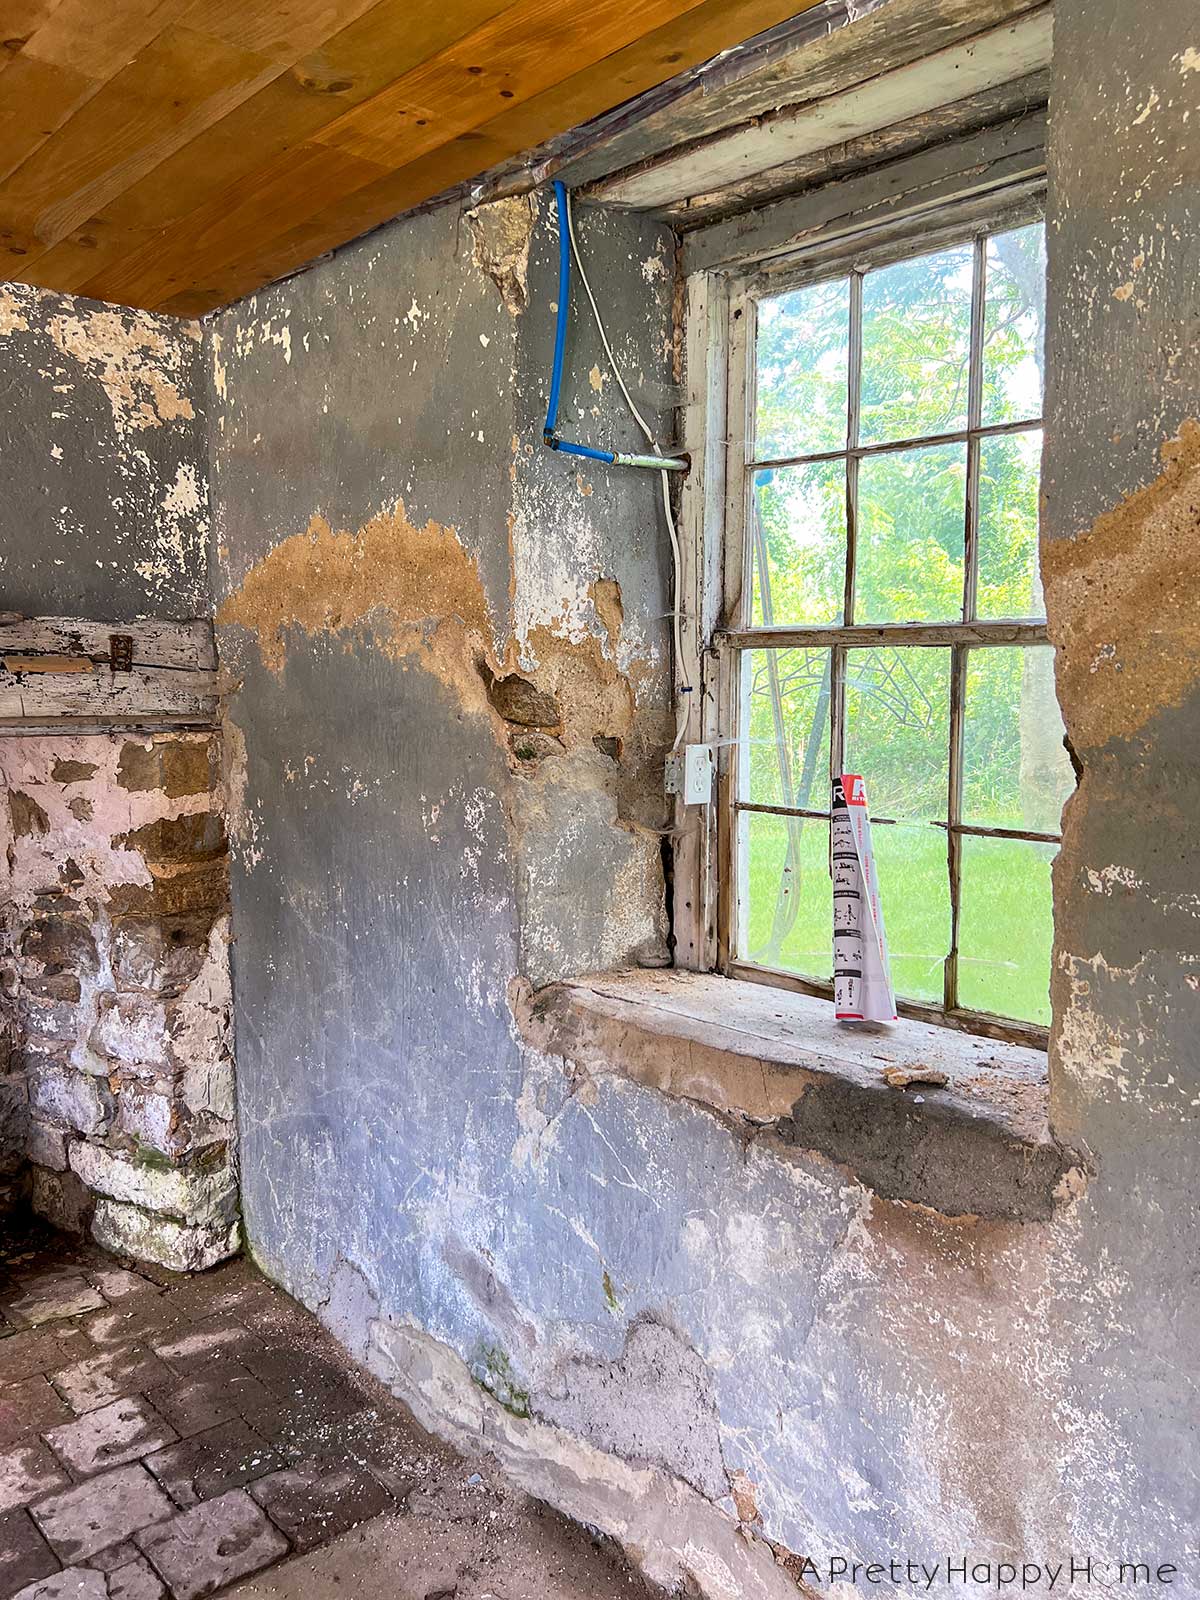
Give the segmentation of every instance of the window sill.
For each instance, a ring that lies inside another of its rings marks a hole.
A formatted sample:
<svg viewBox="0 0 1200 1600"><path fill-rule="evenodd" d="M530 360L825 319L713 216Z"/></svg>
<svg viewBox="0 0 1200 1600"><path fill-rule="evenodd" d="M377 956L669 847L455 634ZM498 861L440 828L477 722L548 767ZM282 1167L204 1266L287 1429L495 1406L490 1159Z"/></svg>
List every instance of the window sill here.
<svg viewBox="0 0 1200 1600"><path fill-rule="evenodd" d="M922 1204L947 1215L1045 1220L1071 1189L1067 1174L1076 1163L1049 1133L1047 1056L1039 1051L905 1019L877 1031L837 1024L828 1001L714 974L637 971L583 977L520 996L515 1010L525 1037L536 1048L569 1060L593 1075L610 1073L706 1106L724 1116L768 1130L788 1145L816 1152L837 1163L882 1197Z"/></svg>

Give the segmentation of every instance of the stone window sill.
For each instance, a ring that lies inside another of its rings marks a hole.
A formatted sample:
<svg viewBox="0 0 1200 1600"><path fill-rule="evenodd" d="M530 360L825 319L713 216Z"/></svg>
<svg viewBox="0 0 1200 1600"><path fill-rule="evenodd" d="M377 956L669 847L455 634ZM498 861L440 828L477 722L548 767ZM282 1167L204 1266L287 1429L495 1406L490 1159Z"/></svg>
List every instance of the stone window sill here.
<svg viewBox="0 0 1200 1600"><path fill-rule="evenodd" d="M1045 1053L906 1019L877 1031L838 1025L828 1001L714 974L636 971L590 976L523 993L515 1009L527 1042L594 1075L608 1072L708 1107L726 1117L770 1132L787 1144L826 1156L883 1197L921 1204L948 1215L1033 1220L1048 1218L1071 1189L1072 1156L1054 1141L1049 1128L1047 1059Z"/></svg>

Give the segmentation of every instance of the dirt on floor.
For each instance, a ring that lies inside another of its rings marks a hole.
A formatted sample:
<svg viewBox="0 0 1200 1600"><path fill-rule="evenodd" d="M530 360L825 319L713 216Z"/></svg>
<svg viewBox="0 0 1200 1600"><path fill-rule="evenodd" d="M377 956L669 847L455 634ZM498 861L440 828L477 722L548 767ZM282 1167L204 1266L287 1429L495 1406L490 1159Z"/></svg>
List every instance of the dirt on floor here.
<svg viewBox="0 0 1200 1600"><path fill-rule="evenodd" d="M0 1600L195 1600L222 1592L253 1600L621 1600L653 1600L658 1593L632 1572L618 1550L508 1485L487 1457L466 1460L426 1433L399 1402L355 1365L311 1316L241 1259L191 1279L123 1261L32 1223L6 1226L0 1250Z"/></svg>

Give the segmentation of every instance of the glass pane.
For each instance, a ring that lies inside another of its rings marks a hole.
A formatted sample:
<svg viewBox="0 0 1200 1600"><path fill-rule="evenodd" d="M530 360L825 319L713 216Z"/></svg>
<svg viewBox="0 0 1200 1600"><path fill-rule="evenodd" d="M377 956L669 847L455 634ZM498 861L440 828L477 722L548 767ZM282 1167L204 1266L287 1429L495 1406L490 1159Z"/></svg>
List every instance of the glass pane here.
<svg viewBox="0 0 1200 1600"><path fill-rule="evenodd" d="M1046 256L1044 223L1039 223L992 236L987 243L985 303L982 420L986 424L1038 418L1041 414L1043 392Z"/></svg>
<svg viewBox="0 0 1200 1600"><path fill-rule="evenodd" d="M785 818L744 812L739 814L739 906L738 953L745 960L784 969L809 978L830 980L832 976L832 888L828 863L829 831L827 820Z"/></svg>
<svg viewBox="0 0 1200 1600"><path fill-rule="evenodd" d="M766 460L820 453L845 447L847 432L847 387L849 319L849 286L846 277L808 286L758 303L755 459Z"/></svg>
<svg viewBox="0 0 1200 1600"><path fill-rule="evenodd" d="M752 624L830 623L842 620L846 561L846 486L844 461L755 472L751 502L749 534L752 577Z"/></svg>
<svg viewBox="0 0 1200 1600"><path fill-rule="evenodd" d="M903 621L959 621L962 615L966 471L966 444L953 444L894 452L862 459L859 470L854 621L861 623Z"/></svg>
<svg viewBox="0 0 1200 1600"><path fill-rule="evenodd" d="M742 655L743 689L741 727L746 730L742 750L740 798L757 803L826 810L829 803L830 757L830 650L791 649L782 651L750 650Z"/></svg>
<svg viewBox="0 0 1200 1600"><path fill-rule="evenodd" d="M899 997L942 1004L944 994L944 962L949 950L951 922L946 834L942 830L916 825L880 825L872 829L872 834L883 917L888 940L894 989Z"/></svg>
<svg viewBox="0 0 1200 1600"><path fill-rule="evenodd" d="M964 1007L1046 1025L1050 1021L1049 988L1052 935L1051 865L1059 846L1031 841L987 839L963 836L958 975L958 1003Z"/></svg>
<svg viewBox="0 0 1200 1600"><path fill-rule="evenodd" d="M863 279L862 373L859 435L862 443L924 437L966 426L972 285L974 250L969 243L868 272Z"/></svg>
<svg viewBox="0 0 1200 1600"><path fill-rule="evenodd" d="M901 649L853 649L846 651L846 731L843 770L864 776L872 815L923 822L946 820L948 805L948 713L950 670L950 649L909 647Z"/></svg>
<svg viewBox="0 0 1200 1600"><path fill-rule="evenodd" d="M1058 832L1063 804L1074 786L1073 772L1063 743L1064 731L1055 692L1053 647L1041 646L1029 648L992 647L968 651L963 750L963 820L974 825L1020 828L1038 832Z"/></svg>
<svg viewBox="0 0 1200 1600"><path fill-rule="evenodd" d="M1023 433L981 439L978 523L979 565L975 614L982 618L1044 616L1045 610L1039 572L1038 546L1040 469L1042 442L1041 429Z"/></svg>

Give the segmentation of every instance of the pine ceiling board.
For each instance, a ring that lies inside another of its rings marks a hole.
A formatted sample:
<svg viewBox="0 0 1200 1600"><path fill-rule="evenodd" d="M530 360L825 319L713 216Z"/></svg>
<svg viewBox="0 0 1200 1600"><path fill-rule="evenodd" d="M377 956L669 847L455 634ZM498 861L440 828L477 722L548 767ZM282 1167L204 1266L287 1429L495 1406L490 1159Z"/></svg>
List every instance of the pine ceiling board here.
<svg viewBox="0 0 1200 1600"><path fill-rule="evenodd" d="M39 286L92 293L106 298L106 270L160 241L158 249L170 249L172 230L214 196L299 144L350 106L370 96L389 80L396 60L421 59L458 28L495 12L501 0L460 0L448 21L446 0L374 0L369 10L328 40L320 53L310 53L263 85L221 119L151 169L73 229L51 250L31 255L10 269ZM115 282L129 283L129 274L122 270ZM0 217L5 196L0 186Z"/></svg>
<svg viewBox="0 0 1200 1600"><path fill-rule="evenodd" d="M735 42L747 39L814 6L820 0L705 0L687 15L685 27L672 21L598 63L593 64L476 130L489 136L503 124L503 139L519 152L531 149L550 136L545 130L566 131L715 56Z"/></svg>
<svg viewBox="0 0 1200 1600"><path fill-rule="evenodd" d="M188 26L223 39L226 43L257 52L287 67L375 6L376 0L191 0L181 19Z"/></svg>
<svg viewBox="0 0 1200 1600"><path fill-rule="evenodd" d="M568 129L794 13L798 0L582 0L246 0L62 0L28 39L66 57L83 76L112 67L136 36L142 48L0 186L0 273L135 304L209 309L340 244L382 221ZM176 80L187 87L182 108L149 66L185 39L196 53L176 60ZM18 257L4 231L30 236L39 256ZM49 0L16 0L27 14ZM91 11L95 50L80 19ZM141 35L161 25L162 37L147 45Z"/></svg>
<svg viewBox="0 0 1200 1600"><path fill-rule="evenodd" d="M199 292L184 292L157 303L155 308L191 317L233 300L261 285L298 268L340 244L519 153L643 90L796 12L797 0L708 0L689 15L687 35L671 23L461 138L339 199L285 234L208 275Z"/></svg>
<svg viewBox="0 0 1200 1600"><path fill-rule="evenodd" d="M324 203L326 195L358 189L381 175L381 169L348 153L319 145L305 145L280 157L269 171L260 169L208 203L171 234L171 251L164 251L157 241L83 286L83 293L120 302L152 307L192 287L208 283L205 263L225 261L237 255L250 238L271 238L285 231L294 220L310 215Z"/></svg>
<svg viewBox="0 0 1200 1600"><path fill-rule="evenodd" d="M524 101L562 81L590 61L610 55L657 26L693 9L701 0L644 0L636 12L626 0L520 0L501 14L398 79L384 91L331 124L317 138L385 165L400 166L497 116L507 100Z"/></svg>
<svg viewBox="0 0 1200 1600"><path fill-rule="evenodd" d="M329 120L331 100L336 106L339 98L300 83L293 72L284 72L207 130L123 191L33 263L22 267L27 282L77 292L90 282L103 284L105 271L156 244L160 251L169 243L172 231L196 211L200 204L262 166L262 151L277 154L302 144L309 134Z"/></svg>
<svg viewBox="0 0 1200 1600"><path fill-rule="evenodd" d="M97 90L99 85L82 74L38 59L21 52L15 56L0 82L0 184L42 146Z"/></svg>
<svg viewBox="0 0 1200 1600"><path fill-rule="evenodd" d="M184 10L187 0L63 0L25 42L22 50L43 61L80 71L100 84L107 81L127 65Z"/></svg>
<svg viewBox="0 0 1200 1600"><path fill-rule="evenodd" d="M63 0L6 0L0 29L4 36L0 44L0 74L8 66L35 31L46 22Z"/></svg>
<svg viewBox="0 0 1200 1600"><path fill-rule="evenodd" d="M262 58L187 29L171 25L89 100L0 187L0 228L25 236L33 246L30 253L50 247L87 220L105 201L233 107L278 68Z"/></svg>

